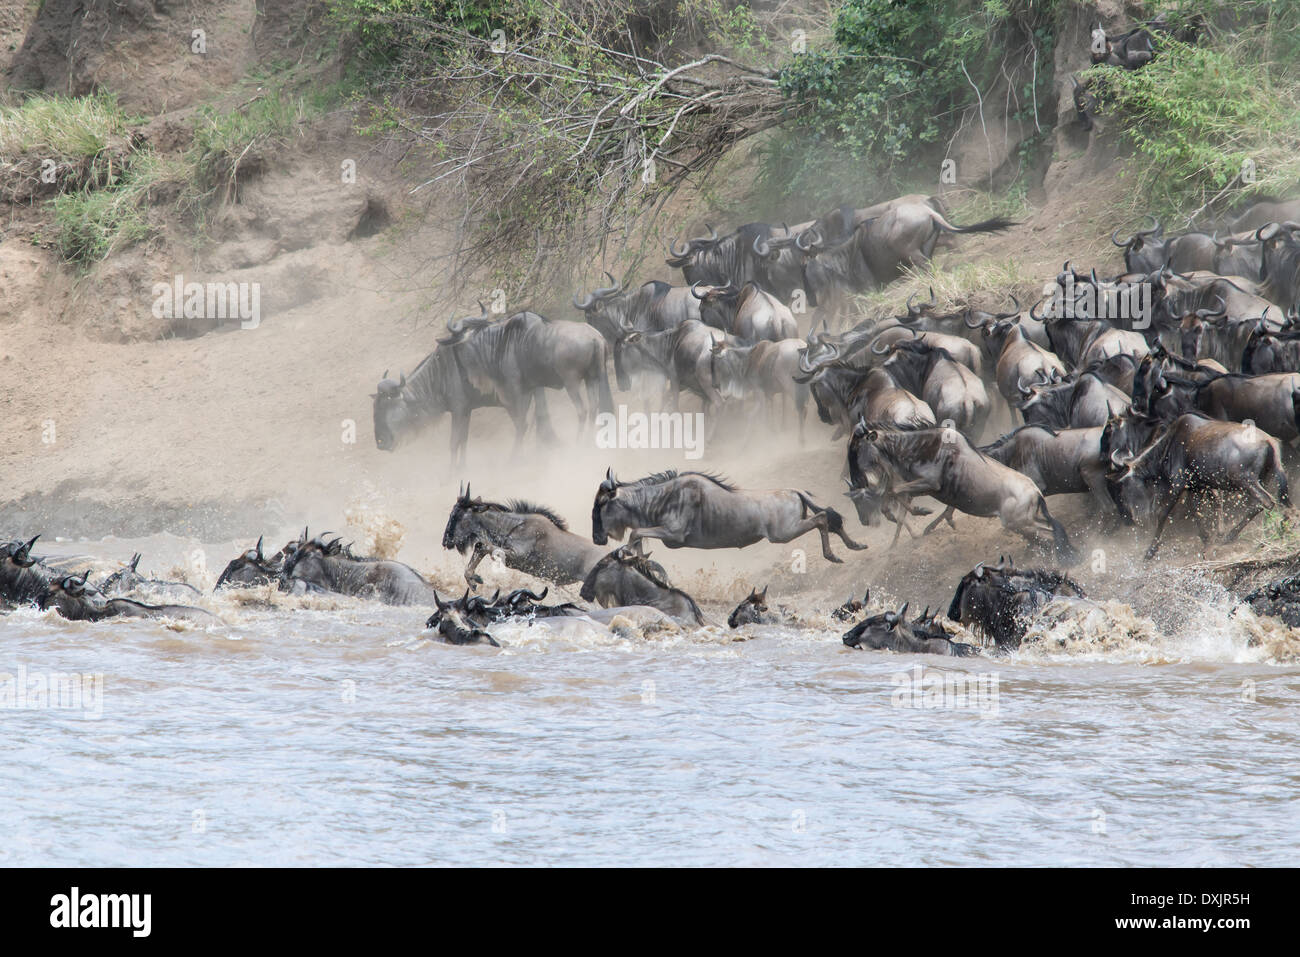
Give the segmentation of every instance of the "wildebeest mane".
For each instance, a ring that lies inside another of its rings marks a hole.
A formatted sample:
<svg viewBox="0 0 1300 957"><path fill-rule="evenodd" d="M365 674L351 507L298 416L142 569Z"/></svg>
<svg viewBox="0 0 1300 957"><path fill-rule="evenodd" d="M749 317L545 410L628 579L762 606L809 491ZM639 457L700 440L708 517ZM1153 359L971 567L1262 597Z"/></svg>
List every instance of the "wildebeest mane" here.
<svg viewBox="0 0 1300 957"><path fill-rule="evenodd" d="M678 472L677 470L669 469L649 475L628 485L655 485L664 483L680 477L697 476L707 479L727 491L735 491L736 489L728 480L717 474L699 471L692 471Z"/></svg>
<svg viewBox="0 0 1300 957"><path fill-rule="evenodd" d="M549 520L557 527L562 530L568 530L567 522L552 510L546 506L522 500L509 500L507 508L512 512L539 515Z"/></svg>

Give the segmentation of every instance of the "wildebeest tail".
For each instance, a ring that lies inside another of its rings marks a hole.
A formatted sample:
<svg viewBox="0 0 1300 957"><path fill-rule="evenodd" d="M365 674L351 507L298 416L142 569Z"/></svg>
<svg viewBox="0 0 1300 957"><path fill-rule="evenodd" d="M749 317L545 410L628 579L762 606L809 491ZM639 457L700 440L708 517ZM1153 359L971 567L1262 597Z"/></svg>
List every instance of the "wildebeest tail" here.
<svg viewBox="0 0 1300 957"><path fill-rule="evenodd" d="M934 219L935 223L942 231L960 234L989 233L1002 231L1020 224L1006 217L995 217L966 226L957 226L949 222L942 216L936 213Z"/></svg>
<svg viewBox="0 0 1300 957"><path fill-rule="evenodd" d="M846 536L842 515L833 508L818 506L812 500L808 492L796 492L804 509L801 517L807 517L810 510L814 515L825 514L827 518L827 531L832 534L837 534L848 543L852 540Z"/></svg>

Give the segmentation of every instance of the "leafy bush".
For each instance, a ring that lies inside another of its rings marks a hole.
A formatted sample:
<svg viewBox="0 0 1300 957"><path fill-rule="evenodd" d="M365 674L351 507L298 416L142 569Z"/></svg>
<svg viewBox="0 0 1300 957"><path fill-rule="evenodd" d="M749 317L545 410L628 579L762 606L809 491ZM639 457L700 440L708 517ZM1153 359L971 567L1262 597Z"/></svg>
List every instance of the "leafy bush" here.
<svg viewBox="0 0 1300 957"><path fill-rule="evenodd" d="M1032 119L1038 104L1046 102L1051 88L1054 38L1051 16L1055 3L1018 0L848 0L838 10L833 26L833 46L798 56L780 72L780 88L790 102L797 136L770 144L764 162L764 179L770 188L812 199L817 205L840 202L847 184L860 196L864 179L872 190L903 186L938 145L953 133L963 111L1004 76L1012 76L1015 87L1008 119Z"/></svg>
<svg viewBox="0 0 1300 957"><path fill-rule="evenodd" d="M1283 48L1295 42L1292 34L1278 37L1279 20L1270 19L1233 36L1213 38L1198 46L1165 38L1155 59L1141 70L1129 71L1105 66L1092 68L1086 74L1101 91L1102 115L1113 116L1137 155L1129 165L1136 180L1135 200L1155 213L1190 213L1212 203L1221 206L1246 194L1283 194L1300 184L1300 84L1294 74L1295 63L1270 60L1280 40Z"/></svg>

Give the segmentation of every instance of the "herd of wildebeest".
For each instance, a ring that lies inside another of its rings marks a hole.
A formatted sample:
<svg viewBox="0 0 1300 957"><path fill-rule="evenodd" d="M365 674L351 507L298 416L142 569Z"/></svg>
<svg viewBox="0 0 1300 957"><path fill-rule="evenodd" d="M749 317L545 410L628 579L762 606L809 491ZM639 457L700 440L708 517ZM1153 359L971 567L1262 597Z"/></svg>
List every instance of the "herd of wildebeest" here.
<svg viewBox="0 0 1300 957"><path fill-rule="evenodd" d="M1005 218L955 227L937 199L912 195L863 209L845 208L795 226L756 224L671 244L669 264L682 270L685 283L610 284L573 299L585 322L554 321L531 312L457 319L411 375L381 381L373 399L376 446L390 451L449 412L453 461L463 457L474 408L504 406L522 440L532 407L540 440L554 441L544 392L563 387L577 406L580 431L614 406L608 373L640 403L675 409L681 392L699 397L710 420L739 408L749 419L793 405L804 441L803 413L810 397L835 440L847 436L846 493L863 525L897 524L891 549L926 496L945 507L921 535L961 514L994 518L1062 568L1079 560L1069 534L1047 506L1050 496L1088 494L1108 526L1154 524L1149 559L1181 502L1206 543L1224 526L1229 541L1263 510L1290 506L1286 470L1300 443L1300 201L1259 201L1216 229L1166 235L1158 222L1113 242L1123 253L1123 270L1108 277L1066 265L1035 304L996 311L909 300L904 315L849 323L849 295L880 287L931 258L937 244L955 235L1007 229ZM521 501L487 502L464 487L452 507L442 545L468 557L464 595L448 601L417 571L398 561L357 555L339 539L304 533L267 558L262 542L228 563L215 588L275 585L288 592L329 592L436 609L427 622L429 637L455 644L498 643L488 630L495 621L525 620L537 626L578 617L596 629L708 623L699 606L644 549L651 538L670 548L742 548L760 541L787 543L815 530L830 562L832 537L859 551L839 512L798 489L746 490L704 471L664 471L624 482L610 469L595 487L590 536L576 535L552 509ZM1001 649L1018 647L1035 616L1050 603L1090 604L1079 584L1060 571L1018 568L1004 557L995 567L981 563L960 581L944 622L927 611L908 619L906 608L869 615L869 595L831 612L853 626L842 638L848 646L956 655L977 653L948 631L956 621ZM0 596L7 605L35 604L77 621L136 616L218 621L194 605L146 602L197 594L191 585L145 579L133 563L98 585L37 558L34 539L0 545ZM480 596L479 564L488 557L555 585L580 585L580 601L546 605L547 589ZM1283 579L1243 597L1258 611L1300 626L1300 579ZM729 615L730 626L801 621L798 614L767 604L767 589L755 590ZM801 297L811 309L805 315L790 308ZM985 434L1004 421L1005 435Z"/></svg>
<svg viewBox="0 0 1300 957"><path fill-rule="evenodd" d="M1262 510L1290 507L1287 476L1300 448L1300 200L1261 200L1210 228L1167 235L1157 220L1113 244L1122 250L1123 270L1107 277L1066 264L1036 304L999 311L909 300L904 314L882 319L850 316L852 296L888 285L961 235L1002 231L1016 224L1002 217L956 226L939 198L913 194L863 208L845 206L797 225L758 223L670 244L668 261L685 282L610 283L572 299L583 321L555 321L533 312L458 318L409 376L383 377L372 397L376 446L389 452L449 414L451 465L464 464L473 410L503 407L514 425L516 452L532 422L545 448L556 443L545 392L563 388L577 409L579 438L615 406L609 377L642 408L676 412L683 392L701 400L709 439L726 415L752 423L794 411L801 443L809 398L835 441L847 436L846 493L863 525L896 524L892 549L927 496L945 507L921 535L961 514L995 518L1063 568L1078 562L1076 549L1046 500L1059 494L1088 494L1108 528L1154 524L1149 559L1181 503L1206 544L1228 523L1224 540L1233 541ZM436 609L426 622L429 637L455 644L498 644L489 627L510 619L540 627L575 621L611 631L709 623L699 606L644 549L648 539L670 548L728 549L819 534L823 557L837 563L830 536L859 551L839 512L798 489L746 490L704 471L663 471L628 482L609 470L595 488L590 537L575 534L554 510L524 501L486 502L464 485L452 508L441 544L468 557L463 596L446 601L420 573L396 560L356 555L341 539L304 533L267 558L261 541L226 565L215 589L273 587L292 593L324 592ZM943 622L927 609L909 620L907 607L870 615L870 592L829 612L851 626L842 639L850 647L963 656L979 653L975 645L953 640L955 622L1002 650L1016 648L1048 606L1097 608L1063 571L1018 568L1006 557L962 577ZM200 594L191 584L147 579L136 570L141 556L97 585L33 554L35 539L0 544L0 607L35 605L79 622L126 616L220 622L202 607L173 603ZM1193 40L1196 24L1174 31L1159 17L1116 36L1093 30L1092 62L1130 71L1148 65L1166 34ZM580 585L579 602L545 603L549 588L480 596L478 567L486 557L557 586ZM1256 611L1300 628L1300 576L1274 581L1241 597ZM783 606L768 607L767 588L755 589L729 614L729 626L811 623ZM1097 97L1074 79L1078 124L1090 130Z"/></svg>

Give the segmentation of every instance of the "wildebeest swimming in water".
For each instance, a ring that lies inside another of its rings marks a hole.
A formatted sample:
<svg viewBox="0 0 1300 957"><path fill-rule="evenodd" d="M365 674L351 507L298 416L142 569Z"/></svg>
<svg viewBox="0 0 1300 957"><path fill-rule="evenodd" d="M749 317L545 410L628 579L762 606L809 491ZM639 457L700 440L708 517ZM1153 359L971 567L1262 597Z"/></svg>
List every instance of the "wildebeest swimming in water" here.
<svg viewBox="0 0 1300 957"><path fill-rule="evenodd" d="M516 589L502 598L498 592L490 599L470 595L468 588L462 597L451 602L436 599L437 611L426 621L426 628L436 630L442 641L452 644L469 644L484 643L500 647L486 629L490 624L515 619L528 619L583 616L587 613L580 607L570 602L553 605L542 604L549 590L536 594L526 589Z"/></svg>
<svg viewBox="0 0 1300 957"><path fill-rule="evenodd" d="M728 627L735 629L747 624L798 624L798 618L781 605L774 611L770 610L767 601L768 586L761 591L751 588L751 593L732 611L728 618Z"/></svg>
<svg viewBox="0 0 1300 957"><path fill-rule="evenodd" d="M376 600L392 605L424 604L433 605L437 597L436 591L417 571L399 561L358 557L345 548L340 538L327 542L319 535L310 541L300 540L286 558L283 575L291 586L300 581L335 593Z"/></svg>
<svg viewBox="0 0 1300 957"><path fill-rule="evenodd" d="M99 586L100 592L109 597L121 597L133 592L143 592L157 594L181 594L198 596L202 593L195 587L184 582L168 581L147 578L138 572L138 565L142 557L140 553L135 553L129 563L106 578Z"/></svg>
<svg viewBox="0 0 1300 957"><path fill-rule="evenodd" d="M910 622L905 619L908 606L906 602L897 612L887 612L864 619L843 635L842 640L846 646L857 649L887 650L902 653L923 653L962 657L979 655L976 646L953 641L927 610Z"/></svg>
<svg viewBox="0 0 1300 957"><path fill-rule="evenodd" d="M58 580L60 574L30 553L40 535L25 542L15 541L0 545L0 603L7 603L15 605L38 604L52 583Z"/></svg>
<svg viewBox="0 0 1300 957"><path fill-rule="evenodd" d="M1061 572L1028 569L1016 570L1013 563L1003 558L996 567L986 568L983 561L961 579L946 617L994 640L999 649L1013 649L1019 647L1032 620L1043 607L1056 599L1085 599L1083 588Z"/></svg>
<svg viewBox="0 0 1300 957"><path fill-rule="evenodd" d="M649 606L660 610L682 623L700 625L707 623L694 598L668 583L663 568L630 544L621 546L602 558L592 569L584 581L580 591L580 598L585 601L594 601L606 608L618 606Z"/></svg>
<svg viewBox="0 0 1300 957"><path fill-rule="evenodd" d="M511 501L508 505L489 502L471 496L470 486L466 485L462 489L451 511L442 541L443 547L472 555L464 573L465 579L472 587L484 582L475 570L484 557L497 553L507 567L559 584L580 583L604 554L603 550L569 531L563 519L546 507L519 501Z"/></svg>
<svg viewBox="0 0 1300 957"><path fill-rule="evenodd" d="M855 620L865 609L870 600L870 590L866 589L861 600L851 597L831 612L831 617L838 620L847 622Z"/></svg>
<svg viewBox="0 0 1300 957"><path fill-rule="evenodd" d="M852 540L844 530L842 517L833 509L816 505L808 492L791 489L755 491L737 489L715 476L699 472L662 471L631 483L619 483L610 468L598 488L593 507L593 541L600 546L631 532L630 544L645 538L659 538L668 548L742 548L763 540L785 544L815 529L821 536L823 557L832 562L842 562L830 550L829 533L837 534L853 551L868 547Z"/></svg>
<svg viewBox="0 0 1300 957"><path fill-rule="evenodd" d="M65 576L52 583L40 600L39 605L43 610L52 607L63 617L75 621L99 621L110 618L166 618L190 621L201 625L224 624L220 618L201 608L172 604L152 605L125 598L106 598L87 583L89 572L80 577Z"/></svg>
<svg viewBox="0 0 1300 957"><path fill-rule="evenodd" d="M1256 615L1274 617L1279 619L1289 627L1300 627L1300 576L1290 576L1264 585L1254 590L1244 597Z"/></svg>
<svg viewBox="0 0 1300 957"><path fill-rule="evenodd" d="M213 588L246 587L266 585L281 582L284 560L293 543L288 545L269 560L263 555L263 537L259 537L255 547L244 552L228 563Z"/></svg>

